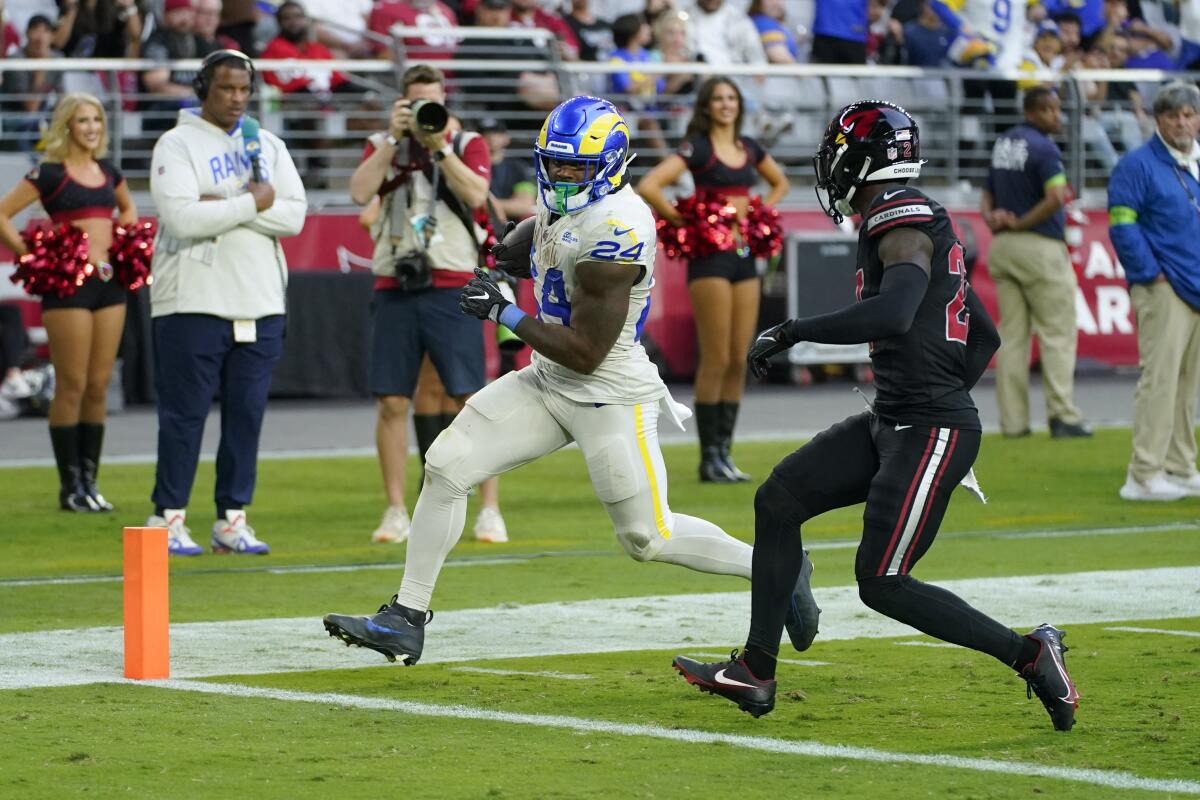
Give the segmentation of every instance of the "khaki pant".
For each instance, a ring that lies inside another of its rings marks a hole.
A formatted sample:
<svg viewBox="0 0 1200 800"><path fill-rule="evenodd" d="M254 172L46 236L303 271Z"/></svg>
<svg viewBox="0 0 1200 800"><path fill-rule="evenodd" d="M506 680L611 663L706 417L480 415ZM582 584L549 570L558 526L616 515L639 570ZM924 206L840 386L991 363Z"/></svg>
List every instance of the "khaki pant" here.
<svg viewBox="0 0 1200 800"><path fill-rule="evenodd" d="M1167 280L1147 284L1136 284L1131 287L1130 294L1136 317L1141 374L1135 392L1133 424L1133 446L1130 471L1136 479L1143 482L1155 473L1163 470L1185 476L1195 471L1197 454L1194 421L1197 392L1200 387L1200 315L1177 296Z"/></svg>
<svg viewBox="0 0 1200 800"><path fill-rule="evenodd" d="M1072 400L1077 336L1075 307L1076 277L1064 242L1029 232L1003 232L994 239L988 255L988 269L997 287L1001 344L997 357L996 380L1002 432L1010 435L1023 433L1030 425L1029 396L1029 366L1032 334L1038 337L1048 417L1071 423L1081 422L1082 415Z"/></svg>

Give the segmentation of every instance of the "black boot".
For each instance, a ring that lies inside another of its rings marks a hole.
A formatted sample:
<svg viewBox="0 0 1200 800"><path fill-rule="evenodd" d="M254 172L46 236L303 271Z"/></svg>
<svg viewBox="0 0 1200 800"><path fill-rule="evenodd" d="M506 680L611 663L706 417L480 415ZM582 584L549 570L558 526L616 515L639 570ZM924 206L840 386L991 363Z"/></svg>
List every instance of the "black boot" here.
<svg viewBox="0 0 1200 800"><path fill-rule="evenodd" d="M721 457L719 442L720 404L695 403L695 415L701 449L701 462L699 466L699 475L701 482L732 483L737 479L727 471Z"/></svg>
<svg viewBox="0 0 1200 800"><path fill-rule="evenodd" d="M731 453L732 438L740 406L738 403L722 402L718 404L719 410L718 446L722 463L727 473L739 482L751 481L751 476L743 472L732 462Z"/></svg>
<svg viewBox="0 0 1200 800"><path fill-rule="evenodd" d="M49 430L56 462L60 478L60 489L59 500L61 509L74 512L90 512L94 509L82 486L79 459L79 432L77 424L68 426L51 426Z"/></svg>
<svg viewBox="0 0 1200 800"><path fill-rule="evenodd" d="M79 433L81 484L94 509L101 512L113 511L113 505L103 497L96 484L105 428L104 424L80 422Z"/></svg>

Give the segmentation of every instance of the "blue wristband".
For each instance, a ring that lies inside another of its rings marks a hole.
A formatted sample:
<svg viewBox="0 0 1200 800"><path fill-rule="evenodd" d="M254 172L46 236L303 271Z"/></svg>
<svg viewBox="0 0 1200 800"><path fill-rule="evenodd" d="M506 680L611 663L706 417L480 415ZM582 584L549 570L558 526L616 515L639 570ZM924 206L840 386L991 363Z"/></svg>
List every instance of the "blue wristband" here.
<svg viewBox="0 0 1200 800"><path fill-rule="evenodd" d="M528 316L527 314L514 303L510 303L499 315L499 322L515 333L519 323Z"/></svg>

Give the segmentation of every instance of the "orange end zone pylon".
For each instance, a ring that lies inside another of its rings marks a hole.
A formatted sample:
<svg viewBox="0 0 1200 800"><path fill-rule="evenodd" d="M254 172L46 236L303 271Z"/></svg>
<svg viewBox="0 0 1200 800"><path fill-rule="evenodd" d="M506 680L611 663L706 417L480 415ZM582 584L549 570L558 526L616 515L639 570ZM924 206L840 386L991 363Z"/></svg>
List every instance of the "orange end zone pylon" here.
<svg viewBox="0 0 1200 800"><path fill-rule="evenodd" d="M169 677L169 629L167 528L124 528L124 676L134 679L164 679Z"/></svg>

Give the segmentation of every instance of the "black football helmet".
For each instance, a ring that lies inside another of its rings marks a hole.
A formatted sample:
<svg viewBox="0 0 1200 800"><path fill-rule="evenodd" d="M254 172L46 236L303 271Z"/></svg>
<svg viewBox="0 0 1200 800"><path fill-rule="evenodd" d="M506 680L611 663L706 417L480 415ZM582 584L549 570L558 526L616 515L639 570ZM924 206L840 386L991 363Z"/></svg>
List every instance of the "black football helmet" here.
<svg viewBox="0 0 1200 800"><path fill-rule="evenodd" d="M847 105L830 121L814 160L817 196L825 213L838 223L855 212L849 204L859 186L868 183L905 181L919 176L921 165L917 122L902 108L886 101L864 100Z"/></svg>

